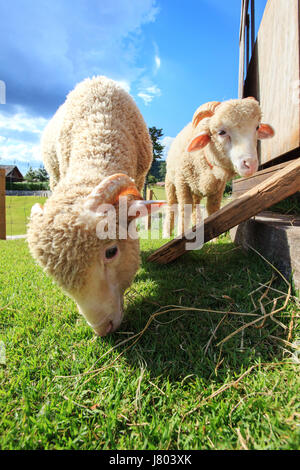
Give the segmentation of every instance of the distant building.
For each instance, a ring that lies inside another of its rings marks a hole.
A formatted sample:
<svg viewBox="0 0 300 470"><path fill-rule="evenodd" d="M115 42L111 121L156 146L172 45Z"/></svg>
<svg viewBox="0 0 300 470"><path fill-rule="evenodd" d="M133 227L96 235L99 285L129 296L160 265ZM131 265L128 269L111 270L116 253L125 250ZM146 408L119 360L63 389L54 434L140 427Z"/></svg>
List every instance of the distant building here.
<svg viewBox="0 0 300 470"><path fill-rule="evenodd" d="M6 181L9 182L19 182L24 181L24 178L17 166L13 165L0 165L0 169L4 169L5 171Z"/></svg>

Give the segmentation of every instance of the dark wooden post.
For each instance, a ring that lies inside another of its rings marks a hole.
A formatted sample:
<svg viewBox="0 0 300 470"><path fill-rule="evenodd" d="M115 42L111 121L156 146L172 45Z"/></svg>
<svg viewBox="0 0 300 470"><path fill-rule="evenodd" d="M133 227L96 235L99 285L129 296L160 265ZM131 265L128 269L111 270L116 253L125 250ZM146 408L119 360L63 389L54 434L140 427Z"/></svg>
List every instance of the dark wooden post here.
<svg viewBox="0 0 300 470"><path fill-rule="evenodd" d="M6 240L6 211L5 202L6 186L5 184L6 180L5 175L5 171L4 169L0 169L0 239Z"/></svg>

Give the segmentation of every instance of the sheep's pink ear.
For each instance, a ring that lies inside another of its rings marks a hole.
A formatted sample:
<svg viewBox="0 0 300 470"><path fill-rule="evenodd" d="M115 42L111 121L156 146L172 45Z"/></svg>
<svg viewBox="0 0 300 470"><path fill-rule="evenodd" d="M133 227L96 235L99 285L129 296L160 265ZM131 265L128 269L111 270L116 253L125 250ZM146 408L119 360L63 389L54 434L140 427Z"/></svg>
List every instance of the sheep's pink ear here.
<svg viewBox="0 0 300 470"><path fill-rule="evenodd" d="M33 205L31 209L31 213L30 216L33 217L36 215L41 214L43 214L43 206L41 204L37 203Z"/></svg>
<svg viewBox="0 0 300 470"><path fill-rule="evenodd" d="M274 130L270 125L266 124L260 124L258 131L258 139L265 139L273 137L275 135L275 131Z"/></svg>
<svg viewBox="0 0 300 470"><path fill-rule="evenodd" d="M209 134L205 132L200 134L191 141L187 149L187 152L191 152L203 149L206 145L210 142L211 138Z"/></svg>
<svg viewBox="0 0 300 470"><path fill-rule="evenodd" d="M167 202L166 201L152 200L147 201L145 200L134 200L129 203L128 212L128 218L131 220L147 216L156 212L162 209L165 204L166 206Z"/></svg>

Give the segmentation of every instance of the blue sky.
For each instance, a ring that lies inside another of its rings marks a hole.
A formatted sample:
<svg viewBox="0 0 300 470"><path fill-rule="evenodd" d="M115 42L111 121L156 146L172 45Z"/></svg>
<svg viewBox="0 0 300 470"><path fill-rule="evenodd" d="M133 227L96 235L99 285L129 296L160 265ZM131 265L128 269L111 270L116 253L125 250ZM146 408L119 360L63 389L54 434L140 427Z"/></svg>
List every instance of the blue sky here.
<svg viewBox="0 0 300 470"><path fill-rule="evenodd" d="M42 130L59 105L64 101L67 93L82 79L95 75L105 75L120 82L133 97L141 111L148 126L155 126L163 129L164 137L162 142L167 148L174 137L191 119L196 108L203 102L214 100L224 100L237 97L239 44L240 0L134 0L50 0L0 0L1 27L0 32L0 80L6 85L6 104L0 104L0 164L16 164L25 173L29 166L38 167L42 164L39 143ZM256 0L256 24L258 27L267 0Z"/></svg>

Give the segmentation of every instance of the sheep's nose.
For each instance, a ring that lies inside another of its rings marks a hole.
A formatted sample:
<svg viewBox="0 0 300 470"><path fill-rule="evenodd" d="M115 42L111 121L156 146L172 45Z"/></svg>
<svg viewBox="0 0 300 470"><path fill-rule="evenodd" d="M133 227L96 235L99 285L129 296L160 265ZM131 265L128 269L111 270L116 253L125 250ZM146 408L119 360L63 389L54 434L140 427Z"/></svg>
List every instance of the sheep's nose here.
<svg viewBox="0 0 300 470"><path fill-rule="evenodd" d="M254 174L257 170L258 166L258 162L256 158L244 158L241 163L241 169L245 176L250 176Z"/></svg>
<svg viewBox="0 0 300 470"><path fill-rule="evenodd" d="M94 331L98 336L103 337L107 335L112 332L114 328L113 326L113 322L111 320L110 322L103 327L103 326L100 328L93 328Z"/></svg>

